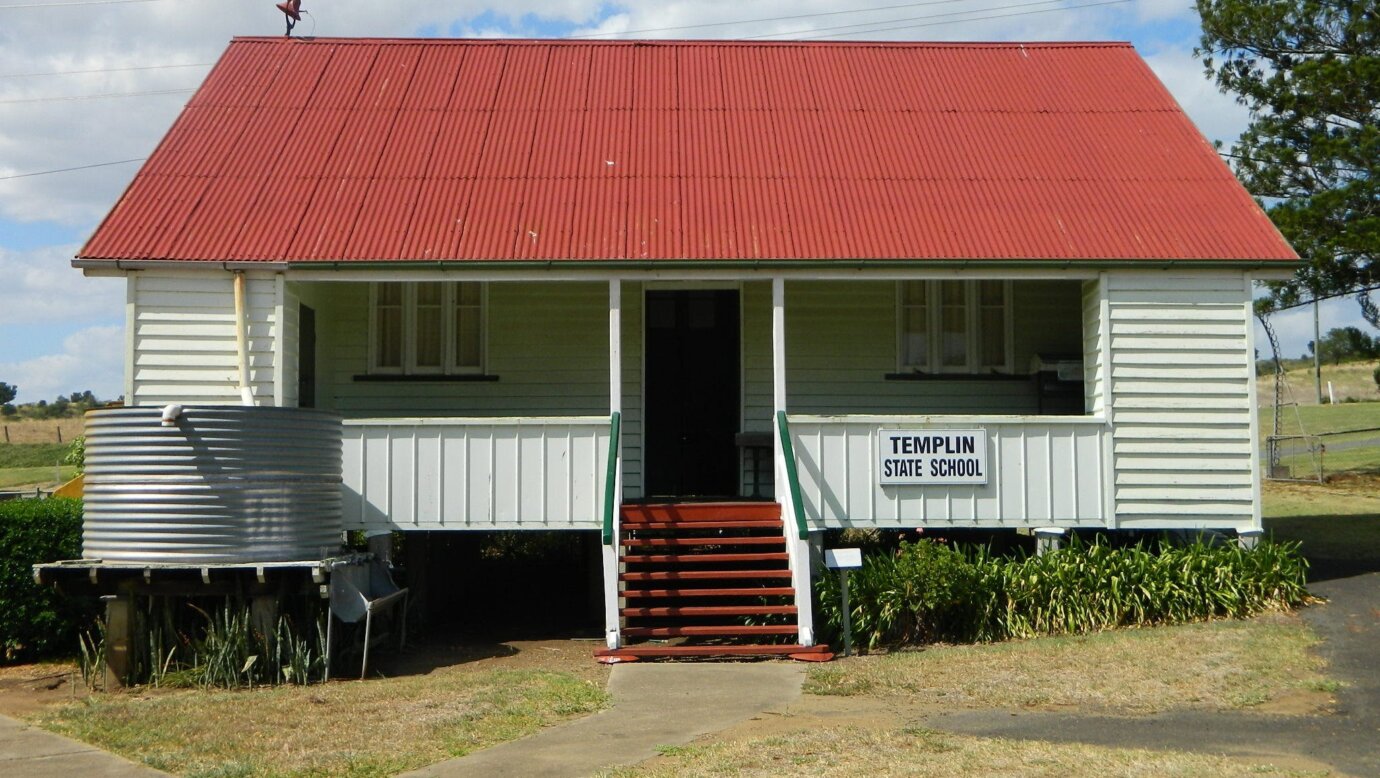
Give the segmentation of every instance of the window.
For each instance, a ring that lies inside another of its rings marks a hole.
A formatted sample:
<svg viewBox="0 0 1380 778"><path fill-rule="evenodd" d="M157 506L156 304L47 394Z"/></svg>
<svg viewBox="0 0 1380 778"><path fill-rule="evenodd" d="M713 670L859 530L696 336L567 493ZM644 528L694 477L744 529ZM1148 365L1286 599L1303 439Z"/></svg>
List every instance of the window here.
<svg viewBox="0 0 1380 778"><path fill-rule="evenodd" d="M483 330L484 286L471 282L397 282L371 284L370 355L370 372L377 374L426 375L477 374L483 371Z"/></svg>
<svg viewBox="0 0 1380 778"><path fill-rule="evenodd" d="M959 373L1010 372L1012 367L1010 312L1010 282L998 280L967 281L945 280L900 282L898 293L899 363L903 370L934 373Z"/></svg>

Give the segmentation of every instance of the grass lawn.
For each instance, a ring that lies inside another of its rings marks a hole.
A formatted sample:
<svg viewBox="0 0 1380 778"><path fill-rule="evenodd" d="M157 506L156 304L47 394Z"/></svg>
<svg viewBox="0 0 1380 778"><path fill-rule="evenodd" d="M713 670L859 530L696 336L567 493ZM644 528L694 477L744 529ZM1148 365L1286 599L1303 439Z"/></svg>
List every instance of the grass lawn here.
<svg viewBox="0 0 1380 778"><path fill-rule="evenodd" d="M1309 651L1317 639L1296 618L1268 616L1248 621L1225 621L1154 628L1109 631L1085 636L1045 638L985 645L934 646L921 650L849 658L810 668L805 688L808 693L830 695L860 695L904 701L908 705L991 708L1076 706L1084 712L1150 713L1173 709L1234 709L1251 707L1305 693L1335 691L1335 685L1325 677L1322 661Z"/></svg>
<svg viewBox="0 0 1380 778"><path fill-rule="evenodd" d="M20 467L0 469L0 488L9 488L18 486L39 485L52 485L64 482L76 476L76 467L62 466L56 469L51 465L38 467ZM55 471L60 473L60 479L54 480Z"/></svg>
<svg viewBox="0 0 1380 778"><path fill-rule="evenodd" d="M1304 554L1312 559L1353 560L1373 559L1380 555L1380 476L1351 474L1335 477L1325 484L1274 482L1264 482L1264 527L1276 540L1301 541Z"/></svg>
<svg viewBox="0 0 1380 778"><path fill-rule="evenodd" d="M666 748L659 757L636 766L606 773L611 776L764 776L797 775L823 776L908 775L938 778L990 775L1102 778L1106 776L1209 776L1324 775L1276 768L1268 764L1197 754L962 736L915 727L880 730L850 727L813 729L772 736Z"/></svg>
<svg viewBox="0 0 1380 778"><path fill-rule="evenodd" d="M51 466L55 464L60 464L70 451L70 444L42 443L25 443L21 444L0 444L0 469L27 467Z"/></svg>
<svg viewBox="0 0 1380 778"><path fill-rule="evenodd" d="M409 770L523 736L555 723L595 712L607 704L607 696L592 670L587 676L539 669L472 670L460 665L415 675L364 682L348 681L305 687L283 687L240 692L168 691L145 694L108 694L31 715L30 720L45 728L112 751L161 770L188 776L380 776Z"/></svg>

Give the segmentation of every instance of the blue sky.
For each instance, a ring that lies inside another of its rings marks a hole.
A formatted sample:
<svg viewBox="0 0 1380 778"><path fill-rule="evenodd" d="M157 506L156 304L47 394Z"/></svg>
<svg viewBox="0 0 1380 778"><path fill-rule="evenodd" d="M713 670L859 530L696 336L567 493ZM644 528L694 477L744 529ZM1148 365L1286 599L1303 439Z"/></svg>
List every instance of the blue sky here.
<svg viewBox="0 0 1380 778"><path fill-rule="evenodd" d="M122 391L123 283L116 279L85 279L67 263L137 170L135 163L48 175L5 178L33 172L147 156L189 96L185 93L90 99L88 95L191 89L233 35L276 35L282 32L281 18L270 0L228 3L211 0L153 0L125 5L0 10L0 279L0 380L20 385L22 402L87 389L111 399ZM1128 40L1133 42L1206 136L1230 143L1246 124L1246 112L1207 81L1191 52L1198 35L1197 17L1187 0L1139 0L1077 9L1095 0L1069 0L1033 6L1013 0L943 0L905 4L895 0L801 0L793 3L711 0L611 4L589 0L468 0L398 4L364 0L307 1L299 33L322 35L624 37L616 32L729 22L743 23L641 34L630 37L718 38L781 33L794 38L822 28L889 20L838 39L995 40ZM1278 327L1287 354L1297 356L1311 337L1311 311L1280 316ZM1360 323L1352 300L1325 303L1322 328ZM806 14L830 14L801 19L745 23L749 20ZM74 70L103 70L81 75L23 75ZM198 65L150 70L110 70L152 65ZM903 30L877 31L907 25L927 25Z"/></svg>

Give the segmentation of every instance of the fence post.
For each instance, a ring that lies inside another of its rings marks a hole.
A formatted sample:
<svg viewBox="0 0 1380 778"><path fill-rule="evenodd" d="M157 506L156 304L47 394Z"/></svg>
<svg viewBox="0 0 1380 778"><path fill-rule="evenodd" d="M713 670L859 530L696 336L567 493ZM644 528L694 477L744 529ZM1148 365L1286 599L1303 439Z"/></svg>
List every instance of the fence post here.
<svg viewBox="0 0 1380 778"><path fill-rule="evenodd" d="M62 437L61 427L60 423L56 428L57 443L61 444L63 442Z"/></svg>

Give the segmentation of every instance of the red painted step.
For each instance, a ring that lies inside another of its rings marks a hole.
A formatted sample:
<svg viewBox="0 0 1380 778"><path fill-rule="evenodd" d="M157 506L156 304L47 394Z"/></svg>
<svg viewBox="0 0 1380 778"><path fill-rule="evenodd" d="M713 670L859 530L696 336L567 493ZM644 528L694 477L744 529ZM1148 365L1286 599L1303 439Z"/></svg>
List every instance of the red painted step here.
<svg viewBox="0 0 1380 778"><path fill-rule="evenodd" d="M729 562L785 561L789 558L786 552L769 552L765 553L715 553L693 554L650 554L646 555L628 554L621 557L622 561L626 563L706 563Z"/></svg>
<svg viewBox="0 0 1380 778"><path fill-rule="evenodd" d="M703 646L641 646L596 650L595 656L602 661L634 660L641 658L763 656L786 656L804 661L829 661L834 656L827 645L808 646L792 645L707 645Z"/></svg>
<svg viewBox="0 0 1380 778"><path fill-rule="evenodd" d="M780 529L782 525L780 520L761 521L749 520L699 520L691 522L682 521L674 522L645 522L629 523L625 525L625 529L642 531L646 530L709 529L713 528L722 529Z"/></svg>
<svg viewBox="0 0 1380 778"><path fill-rule="evenodd" d="M626 590L622 596L630 598L711 597L742 596L789 596L794 595L794 589L790 587L745 587L741 588L694 588L670 589Z"/></svg>
<svg viewBox="0 0 1380 778"><path fill-rule="evenodd" d="M783 625L742 625L647 627L627 627L622 630L623 637L639 638L689 637L694 636L706 637L710 636L727 637L755 635L795 635L799 628L794 624Z"/></svg>
<svg viewBox="0 0 1380 778"><path fill-rule="evenodd" d="M650 504L636 505L623 505L620 519L623 524L742 520L746 521L756 521L781 520L781 506L774 502L720 502L714 503Z"/></svg>
<svg viewBox="0 0 1380 778"><path fill-rule="evenodd" d="M642 538L624 539L620 541L621 545L626 546L690 547L697 546L748 545L783 545L786 539L782 536L764 536L730 537L704 537Z"/></svg>
<svg viewBox="0 0 1380 778"><path fill-rule="evenodd" d="M791 573L787 570L678 570L676 571L627 572L620 575L620 580L627 582L634 581L667 581L690 580L739 579L790 579Z"/></svg>
<svg viewBox="0 0 1380 778"><path fill-rule="evenodd" d="M714 606L628 607L620 609L621 615L632 617L676 616L727 616L781 614L795 614L798 608L793 605L752 605L748 606Z"/></svg>

